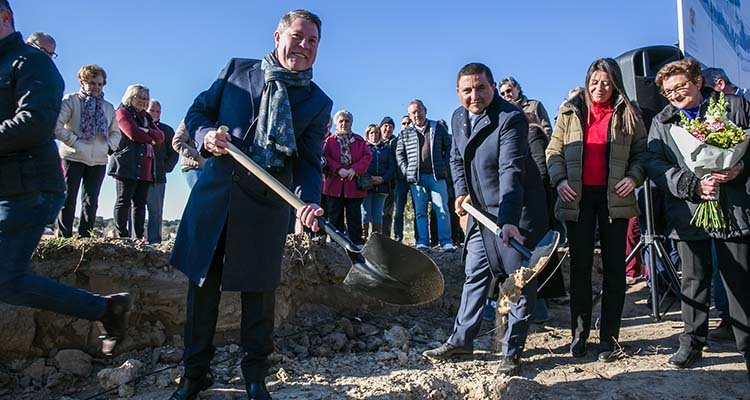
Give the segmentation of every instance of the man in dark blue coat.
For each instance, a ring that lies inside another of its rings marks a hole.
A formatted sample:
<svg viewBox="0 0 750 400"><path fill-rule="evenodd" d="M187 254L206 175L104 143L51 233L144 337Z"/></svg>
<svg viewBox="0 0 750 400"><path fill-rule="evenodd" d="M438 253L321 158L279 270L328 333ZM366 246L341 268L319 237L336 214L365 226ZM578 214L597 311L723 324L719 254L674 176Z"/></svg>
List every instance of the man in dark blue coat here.
<svg viewBox="0 0 750 400"><path fill-rule="evenodd" d="M231 142L265 168L288 188L297 187L300 198L309 204L296 212L304 226L317 230L316 218L324 212L316 203L320 202L322 144L333 103L311 79L320 35L320 19L309 11L295 10L283 16L274 34L275 49L262 60L232 59L209 89L198 96L188 111L185 122L207 160L201 177L192 190L182 218L170 262L189 277L184 359L185 371L180 386L170 399L192 399L214 383L209 366L215 350L212 345L221 291L240 291L242 304L241 343L246 354L242 362L242 370L250 399L271 399L263 381L270 367L266 357L273 351L274 291L280 280L280 269L290 213L289 206L260 181L227 155L226 145ZM216 130L221 124L229 127L228 135Z"/></svg>
<svg viewBox="0 0 750 400"><path fill-rule="evenodd" d="M532 248L547 231L547 218L544 188L538 171L530 154L527 141L528 123L522 111L499 97L490 69L482 64L472 63L462 67L457 80L457 92L462 105L454 113L452 119L453 143L450 161L456 195L455 208L459 215L465 214L462 204L469 197L476 208L495 216L497 224L502 228L502 239L469 217L465 242L465 281L460 306L455 320L453 333L442 347L424 352L427 357L445 359L473 353L473 342L481 326L483 308L493 275L510 276L521 266L521 255L508 246L508 239L513 238ZM512 375L517 372L528 331L528 319L534 307L537 285L535 280L526 285L518 302L511 305L508 327L502 342L503 357L497 373Z"/></svg>

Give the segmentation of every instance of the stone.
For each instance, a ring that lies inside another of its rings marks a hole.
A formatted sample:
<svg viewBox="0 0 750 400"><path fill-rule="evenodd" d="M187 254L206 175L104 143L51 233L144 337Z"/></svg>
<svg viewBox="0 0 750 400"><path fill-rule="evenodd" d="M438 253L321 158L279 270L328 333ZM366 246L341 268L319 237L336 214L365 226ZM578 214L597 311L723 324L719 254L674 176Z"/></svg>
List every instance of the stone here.
<svg viewBox="0 0 750 400"><path fill-rule="evenodd" d="M60 371L72 374L79 377L86 377L90 375L92 371L92 357L80 350L74 349L66 349L58 351L54 358L60 370Z"/></svg>
<svg viewBox="0 0 750 400"><path fill-rule="evenodd" d="M183 355L183 350L176 348L162 348L159 354L158 361L167 364L175 364L179 363L182 359Z"/></svg>
<svg viewBox="0 0 750 400"><path fill-rule="evenodd" d="M30 353L36 334L36 325L34 319L35 310L28 308L18 307L7 304L0 303L0 330L3 334L0 343L0 359L9 359L15 356L24 356Z"/></svg>
<svg viewBox="0 0 750 400"><path fill-rule="evenodd" d="M230 354L237 353L240 349L240 347L236 344L233 343L228 346L228 350Z"/></svg>
<svg viewBox="0 0 750 400"><path fill-rule="evenodd" d="M388 330L384 331L384 338L388 344L390 346L395 349L408 350L410 338L409 332L403 327L399 325L394 325Z"/></svg>
<svg viewBox="0 0 750 400"><path fill-rule="evenodd" d="M324 342L334 351L338 351L345 347L348 341L346 334L341 332L335 332L330 334L324 338Z"/></svg>
<svg viewBox="0 0 750 400"><path fill-rule="evenodd" d="M347 336L347 337L351 339L355 337L355 334L353 325L349 319L347 318L343 318L339 319L338 324L340 328Z"/></svg>
<svg viewBox="0 0 750 400"><path fill-rule="evenodd" d="M156 386L160 388L167 388L172 382L170 374L168 372L164 372L166 373L159 374L156 380Z"/></svg>
<svg viewBox="0 0 750 400"><path fill-rule="evenodd" d="M178 366L180 367L170 369L169 371L169 375L170 379L174 384L178 384L184 372L184 367L182 366Z"/></svg>
<svg viewBox="0 0 750 400"><path fill-rule="evenodd" d="M438 328L433 331L432 338L435 342L436 341L440 343L444 343L447 340L448 336L446 332L442 329Z"/></svg>
<svg viewBox="0 0 750 400"><path fill-rule="evenodd" d="M362 323L359 327L359 329L360 333L364 336L372 336L378 334L379 330L378 328L372 325L366 323Z"/></svg>
<svg viewBox="0 0 750 400"><path fill-rule="evenodd" d="M116 387L132 380L138 376L143 365L143 363L134 359L127 359L120 367L114 368L107 368L103 369L97 373L97 377L101 386L106 390ZM126 396L120 395L123 397L128 397Z"/></svg>
<svg viewBox="0 0 750 400"><path fill-rule="evenodd" d="M122 398L128 398L132 397L135 393L135 387L132 385L128 384L124 384L119 386L118 391L118 395Z"/></svg>
<svg viewBox="0 0 750 400"><path fill-rule="evenodd" d="M399 365L405 365L409 361L408 356L408 354L402 351L398 350L394 350Z"/></svg>
<svg viewBox="0 0 750 400"><path fill-rule="evenodd" d="M38 359L33 362L28 367L24 369L22 373L23 373L25 377L28 377L33 380L41 381L43 378L47 369L44 359Z"/></svg>
<svg viewBox="0 0 750 400"><path fill-rule="evenodd" d="M381 362L396 359L397 355L391 352L380 352L375 355L375 359L379 362Z"/></svg>
<svg viewBox="0 0 750 400"><path fill-rule="evenodd" d="M46 382L45 388L52 388L59 385L64 382L70 377L71 381L73 379L71 375L68 375L62 372L56 372L49 375Z"/></svg>
<svg viewBox="0 0 750 400"><path fill-rule="evenodd" d="M289 380L289 376L287 372L282 368L279 368L275 375L278 380L283 383L287 382Z"/></svg>

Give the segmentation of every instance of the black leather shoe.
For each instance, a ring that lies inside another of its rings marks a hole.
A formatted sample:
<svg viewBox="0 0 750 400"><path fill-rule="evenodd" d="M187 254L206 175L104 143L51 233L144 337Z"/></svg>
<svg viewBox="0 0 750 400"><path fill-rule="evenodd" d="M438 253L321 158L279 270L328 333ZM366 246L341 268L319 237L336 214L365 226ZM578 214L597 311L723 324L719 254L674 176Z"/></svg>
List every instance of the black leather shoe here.
<svg viewBox="0 0 750 400"><path fill-rule="evenodd" d="M519 372L520 368L520 360L514 357L510 356L503 356L498 367L497 372L498 375L513 376Z"/></svg>
<svg viewBox="0 0 750 400"><path fill-rule="evenodd" d="M210 388L214 383L214 377L209 371L198 379L190 379L183 376L180 381L178 388L171 396L168 400L195 400L200 392Z"/></svg>
<svg viewBox="0 0 750 400"><path fill-rule="evenodd" d="M423 356L434 359L448 359L456 357L470 357L473 353L473 349L467 349L455 346L448 343L446 343L437 348L425 351L422 354Z"/></svg>
<svg viewBox="0 0 750 400"><path fill-rule="evenodd" d="M681 368L679 369L690 368L694 362L700 360L702 356L701 350L689 347L683 347L681 346L676 353L671 356L667 363L670 366L674 368Z"/></svg>
<svg viewBox="0 0 750 400"><path fill-rule="evenodd" d="M573 342L570 347L570 351L573 356L573 357L580 358L586 356L587 351L586 346L586 342L587 341L578 339Z"/></svg>
<svg viewBox="0 0 750 400"><path fill-rule="evenodd" d="M101 319L97 324L101 334L99 337L102 341L102 352L106 355L111 355L117 343L126 338L129 314L132 304L129 293L119 293L103 297L107 300L107 307L105 312Z"/></svg>
<svg viewBox="0 0 750 400"><path fill-rule="evenodd" d="M271 400L272 398L263 381L258 382L254 382L246 384L246 388L249 400Z"/></svg>
<svg viewBox="0 0 750 400"><path fill-rule="evenodd" d="M606 363L610 362L615 361L616 357L614 357L614 351L612 350L604 350L599 352L597 357L598 361Z"/></svg>
<svg viewBox="0 0 750 400"><path fill-rule="evenodd" d="M600 362L608 363L616 360L615 353L614 345L609 343L600 343L598 347L598 351L597 360Z"/></svg>

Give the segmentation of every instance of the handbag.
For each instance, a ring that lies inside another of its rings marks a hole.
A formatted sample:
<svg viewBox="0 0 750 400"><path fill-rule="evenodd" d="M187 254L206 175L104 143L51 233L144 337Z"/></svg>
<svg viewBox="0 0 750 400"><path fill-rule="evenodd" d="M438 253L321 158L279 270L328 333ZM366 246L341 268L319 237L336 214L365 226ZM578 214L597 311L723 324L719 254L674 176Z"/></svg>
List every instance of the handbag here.
<svg viewBox="0 0 750 400"><path fill-rule="evenodd" d="M356 185L359 190L367 190L372 188L375 186L373 178L368 174L365 175L359 176L358 176L356 180Z"/></svg>

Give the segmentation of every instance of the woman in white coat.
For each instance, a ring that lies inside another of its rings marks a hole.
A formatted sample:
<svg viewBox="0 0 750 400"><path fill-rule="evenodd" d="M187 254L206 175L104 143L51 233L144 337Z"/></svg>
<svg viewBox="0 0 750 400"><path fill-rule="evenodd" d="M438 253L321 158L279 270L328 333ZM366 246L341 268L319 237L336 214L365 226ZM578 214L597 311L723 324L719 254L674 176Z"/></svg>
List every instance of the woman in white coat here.
<svg viewBox="0 0 750 400"><path fill-rule="evenodd" d="M60 141L59 151L67 188L65 202L57 220L58 232L62 237L71 237L73 233L73 224L79 187L83 184L81 196L82 207L78 229L78 236L89 237L94 227L98 205L98 199L105 174L110 149L114 150L118 145L121 135L115 116L114 106L103 98L103 88L106 83L106 72L97 65L85 65L77 71L81 89L77 92L68 94L63 98L54 136Z"/></svg>

